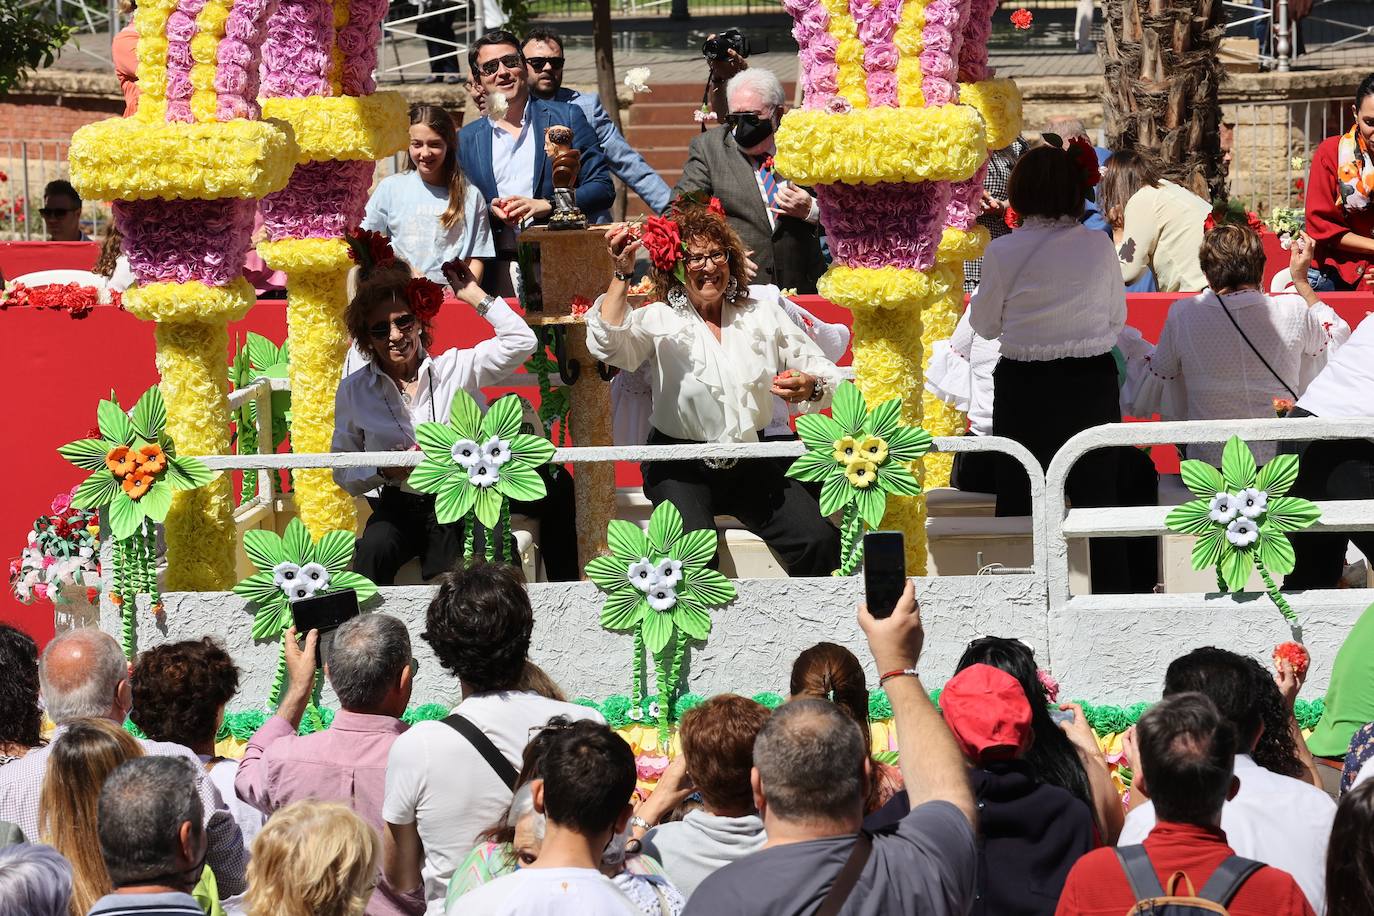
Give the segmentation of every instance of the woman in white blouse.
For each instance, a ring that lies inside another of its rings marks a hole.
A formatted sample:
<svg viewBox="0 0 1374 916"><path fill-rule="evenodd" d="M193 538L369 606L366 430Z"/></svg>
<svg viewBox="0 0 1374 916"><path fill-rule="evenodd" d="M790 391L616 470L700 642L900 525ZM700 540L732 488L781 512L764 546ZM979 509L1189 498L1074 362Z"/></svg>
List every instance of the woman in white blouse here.
<svg viewBox="0 0 1374 916"><path fill-rule="evenodd" d="M418 316L409 296L423 280L412 281L411 268L400 260L362 277L345 318L356 348L367 364L345 377L338 387L332 452L416 450L415 426L422 422L446 422L454 394L463 389L485 408L482 387L500 382L529 357L537 344L533 332L503 299L486 296L460 259L442 266L456 297L490 323L496 335L468 349L455 348L433 357L426 350L431 341L430 324ZM379 584L393 584L397 570L411 559L419 556L424 579L448 570L462 551L462 524L439 525L434 514L434 495L415 492L406 485L411 467L365 468L335 468L334 480L351 495L369 494L373 512L356 547L354 569Z"/></svg>
<svg viewBox="0 0 1374 916"><path fill-rule="evenodd" d="M1136 414L1147 417L1157 411L1166 419L1233 419L1273 417L1275 398L1296 402L1312 379L1323 369L1331 352L1349 336L1349 326L1328 306L1320 301L1307 280L1314 247L1305 235L1291 248L1290 264L1296 295L1267 295L1260 289L1266 257L1259 236L1247 226L1224 224L1206 233L1198 256L1210 287L1196 296L1173 303L1149 365L1149 377L1135 400ZM1188 456L1219 465L1222 447L1219 443L1188 446ZM1276 454L1273 443L1251 443L1260 464Z"/></svg>
<svg viewBox="0 0 1374 916"><path fill-rule="evenodd" d="M649 444L756 442L771 420L775 395L804 412L825 408L842 375L784 311L776 286L748 286L743 246L724 219L704 208L692 207L675 217L681 244L651 248L656 302L631 311L625 294L635 254L644 244L624 226L612 227L606 238L616 271L607 291L586 317L589 351L596 358L630 372L649 361L653 408ZM773 459L648 462L643 467L645 493L655 505L667 500L675 503L687 529L714 528L714 515L733 515L778 553L792 576L828 576L839 565L839 532L820 514L816 499ZM681 267L682 282L673 273Z"/></svg>

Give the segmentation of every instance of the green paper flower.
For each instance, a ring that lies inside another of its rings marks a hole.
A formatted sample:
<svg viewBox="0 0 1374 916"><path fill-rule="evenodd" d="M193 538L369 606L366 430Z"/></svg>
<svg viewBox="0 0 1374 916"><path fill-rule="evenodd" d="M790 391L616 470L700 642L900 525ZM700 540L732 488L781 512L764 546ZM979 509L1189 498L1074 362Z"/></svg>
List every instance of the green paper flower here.
<svg viewBox="0 0 1374 916"><path fill-rule="evenodd" d="M551 458L556 448L545 438L519 432L523 412L518 397L509 394L491 403L484 417L470 395L460 390L452 400L449 423L420 423L415 432L425 458L409 475L409 486L420 492L436 494L436 518L441 525L459 521L473 513L484 527L494 530L501 516L503 500L534 501L546 496L545 483L535 470Z"/></svg>
<svg viewBox="0 0 1374 916"><path fill-rule="evenodd" d="M862 551L862 527L875 528L882 522L889 494L915 496L922 491L909 463L922 457L930 449L932 438L924 429L900 424L902 399L890 399L869 411L862 393L852 382L845 381L836 388L829 417L819 413L798 416L795 428L808 450L789 467L787 475L804 482L821 482L820 511L824 516L843 510L842 532L845 542L840 573L848 576L856 567Z"/></svg>
<svg viewBox="0 0 1374 916"><path fill-rule="evenodd" d="M1260 570L1270 596L1290 621L1296 617L1273 583L1270 575L1292 572L1296 555L1285 533L1306 528L1318 519L1321 511L1309 500L1285 495L1297 479L1299 460L1296 455L1278 455L1259 470L1249 446L1235 435L1224 446L1221 470L1197 460L1184 460L1179 467L1184 483L1197 498L1174 508L1166 518L1166 525L1171 531L1198 536L1191 557L1194 570L1215 566L1224 590L1242 591L1253 567Z"/></svg>
<svg viewBox="0 0 1374 916"><path fill-rule="evenodd" d="M129 416L114 398L99 403L97 411L98 426L101 438L76 440L59 447L58 453L77 466L95 472L76 489L71 501L76 507L95 510L105 507L112 534L117 541L129 538L142 529L144 521L163 522L171 506L173 490L191 490L209 483L214 475L202 462L192 458L177 458L173 440L165 433L166 409L159 389L154 385L141 396Z"/></svg>
<svg viewBox="0 0 1374 916"><path fill-rule="evenodd" d="M234 586L233 592L257 605L252 630L253 639L276 638L293 624L291 601L345 589L354 589L360 604L376 594L377 586L366 577L348 570L352 560L355 542L354 533L347 531L329 531L315 542L302 520L293 518L281 536L270 530L253 530L245 532L242 546L259 571Z"/></svg>
<svg viewBox="0 0 1374 916"><path fill-rule="evenodd" d="M659 653L670 643L676 628L695 640L706 639L711 627L709 608L727 604L737 596L734 586L724 575L706 566L717 550L717 534L712 528L684 532L681 514L671 502L663 502L653 510L647 533L633 523L614 519L608 525L608 541L613 554L592 559L586 566L586 576L608 595L601 616L601 626L613 630L641 630L646 648L652 653Z"/></svg>

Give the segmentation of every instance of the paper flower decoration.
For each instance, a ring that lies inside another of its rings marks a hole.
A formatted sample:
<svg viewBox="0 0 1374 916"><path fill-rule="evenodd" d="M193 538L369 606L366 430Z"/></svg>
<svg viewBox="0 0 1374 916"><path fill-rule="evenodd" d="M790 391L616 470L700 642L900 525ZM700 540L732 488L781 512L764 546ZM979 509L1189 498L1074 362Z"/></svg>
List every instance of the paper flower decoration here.
<svg viewBox="0 0 1374 916"><path fill-rule="evenodd" d="M646 93L651 91L648 86L647 82L650 75L650 69L646 67L635 67L629 69L624 78L624 84L635 93Z"/></svg>
<svg viewBox="0 0 1374 916"><path fill-rule="evenodd" d="M637 708L645 694L644 649L655 657L660 710L670 710L677 691L682 659L689 639L704 640L711 630L710 608L726 605L736 597L735 586L722 574L706 567L717 550L717 533L712 529L684 531L681 515L673 503L665 501L653 509L647 533L634 523L613 519L608 526L608 541L612 554L595 558L586 565L586 576L608 595L599 622L606 629L635 632L634 703ZM654 716L666 741L668 716Z"/></svg>
<svg viewBox="0 0 1374 916"><path fill-rule="evenodd" d="M1199 536L1191 554L1194 570L1215 566L1221 591L1242 591L1253 567L1258 570L1273 601L1291 623L1297 617L1276 586L1270 574L1285 574L1293 570L1296 557L1285 533L1309 527L1321 513L1309 500L1285 495L1297 479L1299 460L1296 455L1279 455L1258 470L1252 452L1243 440L1234 436L1224 446L1221 470L1197 460L1182 461L1180 470L1184 483L1197 498L1174 508L1165 519L1169 530Z"/></svg>
<svg viewBox="0 0 1374 916"><path fill-rule="evenodd" d="M1010 20L1014 28L1018 30L1029 30L1033 21L1033 14L1027 9L1022 8L1014 11L1010 16Z"/></svg>
<svg viewBox="0 0 1374 916"><path fill-rule="evenodd" d="M331 531L314 541L303 522L297 516L288 524L283 535L267 530L249 530L243 536L244 550L258 571L233 586L233 592L256 605L251 634L255 640L279 638L295 622L290 608L293 601L325 593L348 589L354 590L360 603L376 594L377 586L367 578L348 569L353 557L355 538L352 531ZM285 674L283 654L279 660L269 703L275 705L279 697Z"/></svg>
<svg viewBox="0 0 1374 916"><path fill-rule="evenodd" d="M843 509L841 528L843 542L840 575L852 575L861 559L863 527L874 528L882 522L889 494L915 496L922 490L909 465L930 450L931 436L921 428L900 425L902 399L893 397L869 411L860 390L847 380L837 387L832 404L832 416L810 414L797 417L796 429L808 450L790 466L787 475L804 482L821 482L820 511L826 516Z"/></svg>
<svg viewBox="0 0 1374 916"><path fill-rule="evenodd" d="M420 492L436 494L436 518L442 525L466 519L468 551L473 539L473 518L493 533L499 524L506 531L509 527L509 500L532 501L544 497L547 488L536 470L551 458L556 448L545 438L520 432L522 409L518 396L507 395L491 403L484 417L469 393L460 390L451 402L449 423L421 423L416 429L417 440L425 457L409 476L409 486ZM495 537L486 538L487 558L495 558Z"/></svg>
<svg viewBox="0 0 1374 916"><path fill-rule="evenodd" d="M209 483L215 476L200 460L177 457L174 443L165 430L167 415L161 392L156 385L144 392L128 415L114 398L99 403L97 410L99 438L76 440L60 447L57 452L77 466L94 472L73 492L70 505L89 510L104 509L114 540L115 585L110 599L124 608L124 650L130 658L135 653L134 632L135 595L141 591L149 593L154 612L160 609L155 567L156 549L154 524L164 522L172 503L173 490L193 490Z"/></svg>

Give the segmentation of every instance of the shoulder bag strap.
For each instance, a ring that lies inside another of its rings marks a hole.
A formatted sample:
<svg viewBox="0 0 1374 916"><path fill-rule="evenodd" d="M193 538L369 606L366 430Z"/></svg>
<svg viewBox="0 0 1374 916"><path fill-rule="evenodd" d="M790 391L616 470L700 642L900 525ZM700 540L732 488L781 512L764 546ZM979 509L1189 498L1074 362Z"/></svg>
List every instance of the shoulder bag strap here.
<svg viewBox="0 0 1374 916"><path fill-rule="evenodd" d="M1164 896L1165 892L1145 849L1142 845L1116 847L1115 853L1125 873L1137 901L1141 901Z"/></svg>
<svg viewBox="0 0 1374 916"><path fill-rule="evenodd" d="M1299 397L1298 393L1275 371L1267 360L1254 345L1242 329L1220 295L1214 291L1210 291L1221 306L1223 311L1249 348L1269 372L1292 397L1296 401Z"/></svg>
<svg viewBox="0 0 1374 916"><path fill-rule="evenodd" d="M474 723L457 713L453 713L441 721L448 725L469 741L496 774L506 785L509 789L514 790L518 774L517 770L500 752L491 741Z"/></svg>
<svg viewBox="0 0 1374 916"><path fill-rule="evenodd" d="M1227 906L1246 880L1254 873L1263 867L1263 863L1233 855L1220 864L1197 895L1206 900Z"/></svg>
<svg viewBox="0 0 1374 916"><path fill-rule="evenodd" d="M836 916L850 896L872 852L873 844L871 835L866 831L860 831L850 854L827 894L813 916Z"/></svg>

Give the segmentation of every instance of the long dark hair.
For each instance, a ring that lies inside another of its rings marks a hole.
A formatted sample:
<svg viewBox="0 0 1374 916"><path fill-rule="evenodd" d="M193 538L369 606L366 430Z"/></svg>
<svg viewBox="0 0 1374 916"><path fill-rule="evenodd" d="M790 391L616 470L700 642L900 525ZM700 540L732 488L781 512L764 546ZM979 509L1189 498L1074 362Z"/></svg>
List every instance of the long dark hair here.
<svg viewBox="0 0 1374 916"><path fill-rule="evenodd" d="M1259 662L1247 656L1245 660L1253 675L1263 727L1260 737L1252 753L1253 760L1266 770L1308 782L1309 775L1298 754L1297 746L1290 727L1290 713L1272 676Z"/></svg>
<svg viewBox="0 0 1374 916"><path fill-rule="evenodd" d="M422 124L440 136L446 147L443 169L443 174L448 190L448 205L439 220L446 230L462 226L467 183L457 158L457 134L453 119L447 111L437 106L418 104L410 107L409 120L410 125ZM412 159L411 166L415 167Z"/></svg>
<svg viewBox="0 0 1374 916"><path fill-rule="evenodd" d="M29 748L37 747L42 743L41 734L42 713L39 704L38 652L35 641L23 631L6 624L0 624L0 671L5 672L0 678L0 743Z"/></svg>
<svg viewBox="0 0 1374 916"><path fill-rule="evenodd" d="M1096 821L1096 809L1088 777L1077 751L1065 733L1050 717L1044 691L1037 674L1037 667L1032 650L1019 640L995 637L982 637L970 643L956 665L956 673L974 664L987 664L1006 672L1019 682L1027 697L1031 699L1033 742L1023 759L1028 763L1039 781L1061 787L1087 804Z"/></svg>
<svg viewBox="0 0 1374 916"><path fill-rule="evenodd" d="M1334 819L1326 860L1326 912L1332 916L1345 916L1367 912L1374 895L1374 780L1368 780L1344 795L1341 799Z"/></svg>

